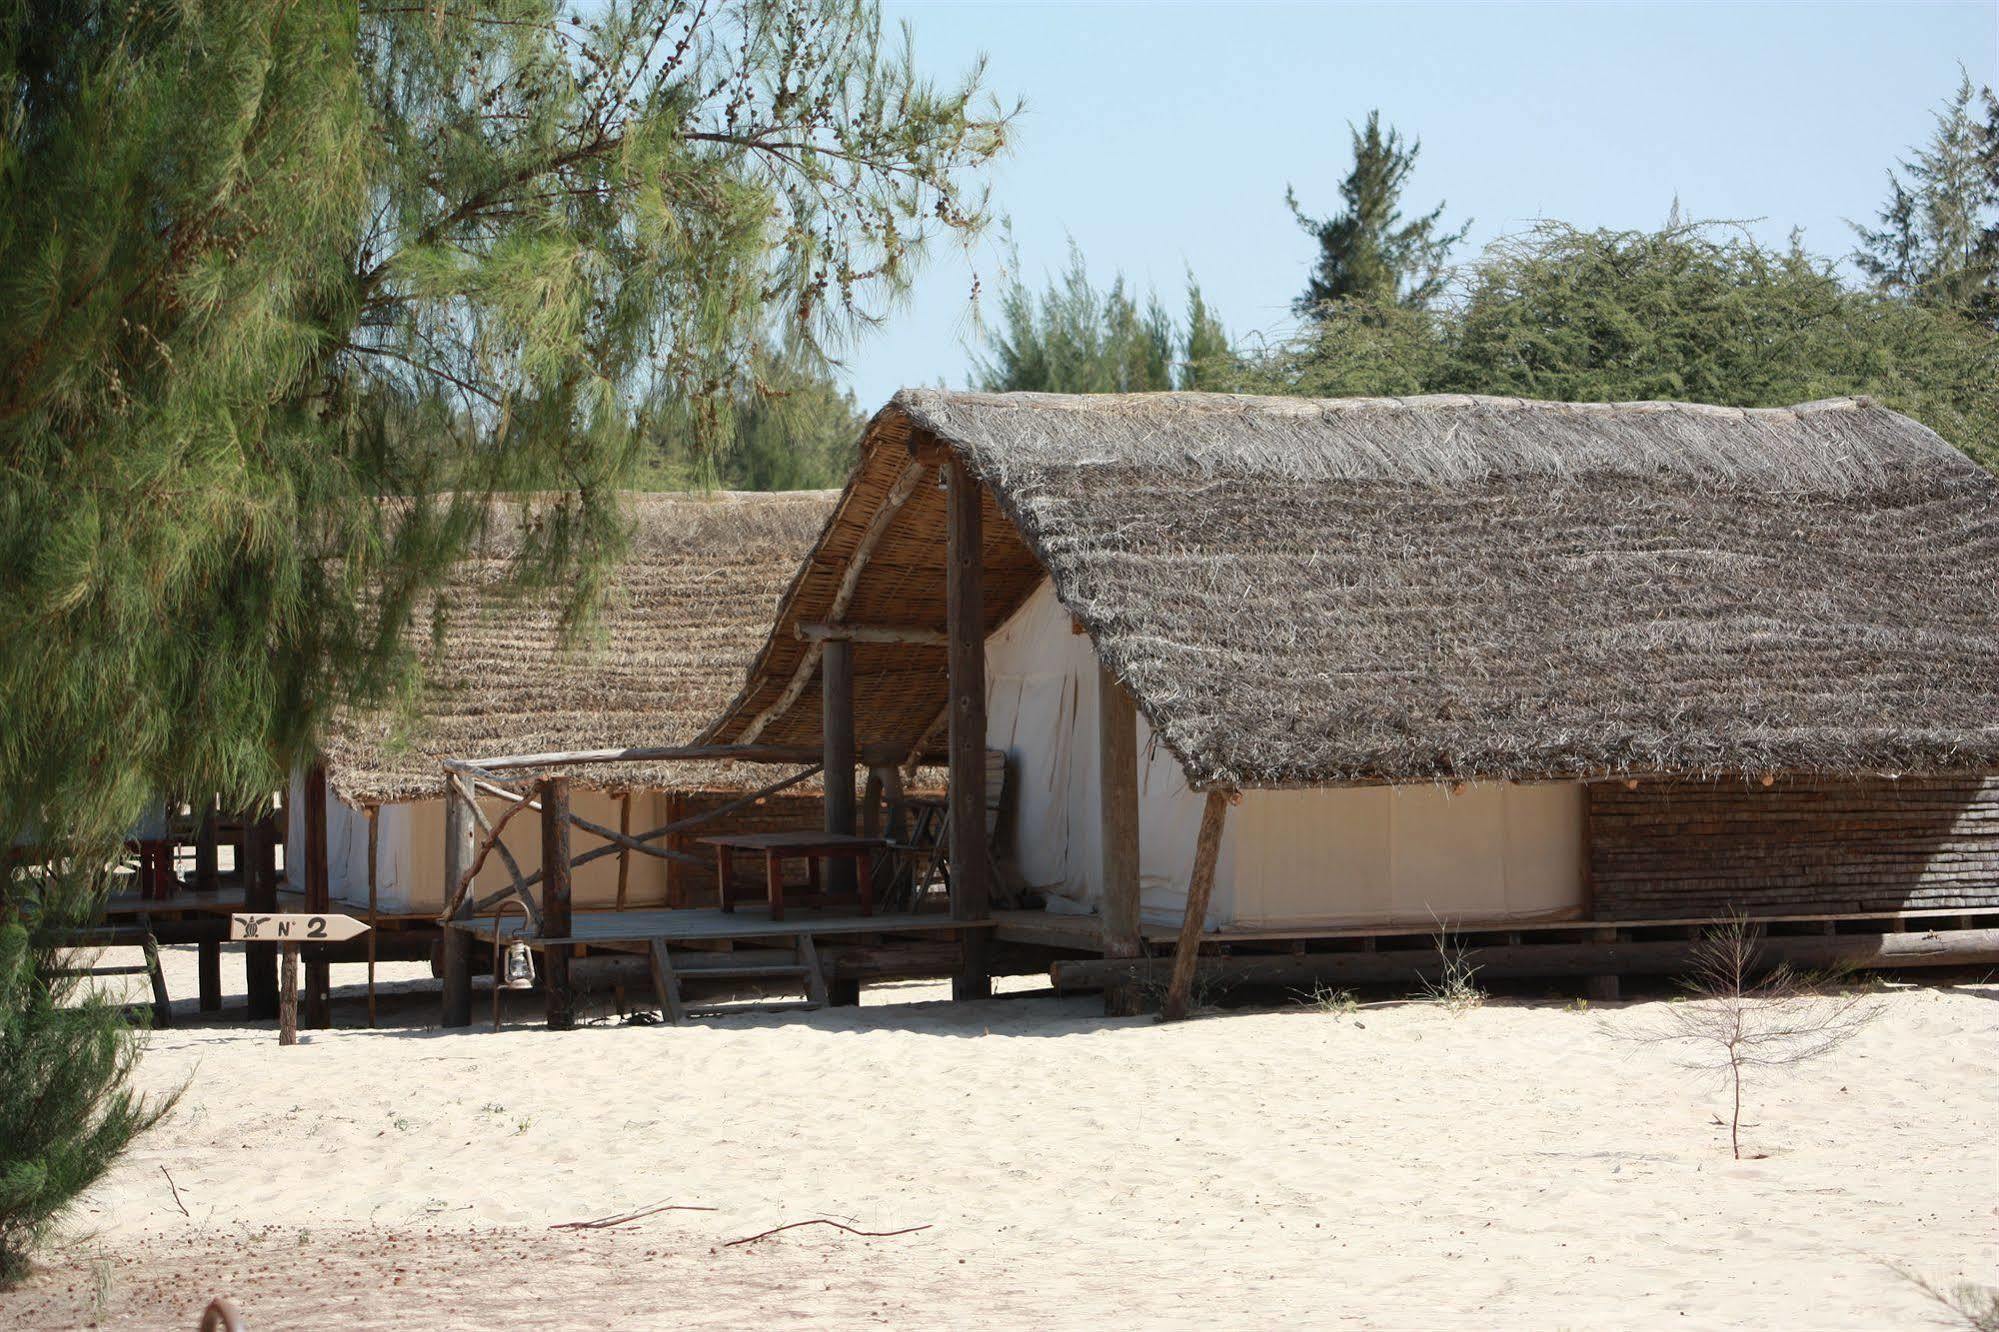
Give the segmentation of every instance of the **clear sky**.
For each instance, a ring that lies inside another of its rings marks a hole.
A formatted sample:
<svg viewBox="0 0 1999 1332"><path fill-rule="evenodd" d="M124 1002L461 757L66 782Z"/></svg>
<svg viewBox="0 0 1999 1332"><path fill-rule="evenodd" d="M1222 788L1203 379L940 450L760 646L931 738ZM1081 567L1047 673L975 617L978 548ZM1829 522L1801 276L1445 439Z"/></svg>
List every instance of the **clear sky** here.
<svg viewBox="0 0 1999 1332"><path fill-rule="evenodd" d="M993 175L995 206L1011 218L1025 273L1035 285L1063 264L1072 235L1103 282L1118 268L1180 309L1189 265L1234 336L1283 330L1314 250L1282 204L1287 181L1310 212L1330 214L1351 155L1347 125L1373 109L1424 147L1407 196L1412 211L1448 201L1447 223L1473 218L1472 247L1545 216L1585 226L1656 227L1677 195L1689 217L1749 219L1772 241L1801 226L1811 249L1843 255L1853 243L1844 219L1870 220L1885 193L1883 170L1930 129L1929 111L1956 86L1960 61L1978 82L1999 84L1999 0L1889 4L1294 5L966 4L888 0L887 19L912 23L919 63L941 79L987 55L991 88L1027 100L1012 154ZM988 247L968 260L953 251L934 256L909 305L849 353L850 383L869 412L901 385L967 382L972 272L993 289L1000 255Z"/></svg>

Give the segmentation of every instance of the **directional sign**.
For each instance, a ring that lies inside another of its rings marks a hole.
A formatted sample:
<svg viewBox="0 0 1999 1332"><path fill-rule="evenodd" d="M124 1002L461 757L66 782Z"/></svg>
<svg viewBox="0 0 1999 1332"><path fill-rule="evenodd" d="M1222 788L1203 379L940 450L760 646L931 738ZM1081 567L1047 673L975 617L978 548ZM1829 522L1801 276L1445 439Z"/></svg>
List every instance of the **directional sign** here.
<svg viewBox="0 0 1999 1332"><path fill-rule="evenodd" d="M275 913L231 913L229 938L247 942L291 944L341 941L365 932L369 927L365 921L341 914Z"/></svg>

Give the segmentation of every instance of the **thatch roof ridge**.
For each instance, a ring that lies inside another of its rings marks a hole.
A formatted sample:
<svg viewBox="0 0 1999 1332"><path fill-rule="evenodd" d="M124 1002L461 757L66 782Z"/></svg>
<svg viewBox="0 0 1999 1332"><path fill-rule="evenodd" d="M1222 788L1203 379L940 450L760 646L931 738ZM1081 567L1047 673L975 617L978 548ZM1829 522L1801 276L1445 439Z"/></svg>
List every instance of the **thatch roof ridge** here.
<svg viewBox="0 0 1999 1332"><path fill-rule="evenodd" d="M353 805L419 799L443 793L441 758L685 743L694 739L738 688L794 571L824 529L838 491L714 493L634 492L623 497L633 536L600 623L586 642L559 647L556 595L502 596L505 573L519 536L511 504L496 513L489 539L462 562L446 586L451 609L443 642L425 650L426 686L413 731L405 736L392 715L337 716L325 747L329 786ZM579 784L605 788L733 789L763 784L769 774L744 764L664 762L570 771Z"/></svg>
<svg viewBox="0 0 1999 1332"><path fill-rule="evenodd" d="M1710 484L1837 494L1889 484L1912 470L1978 471L1977 465L1922 424L1865 398L1833 398L1782 408L1742 408L1664 401L1577 403L1472 395L1323 399L1188 392L1082 395L903 389L886 409L907 414L917 426L964 449L975 473L992 475L1050 460L1072 465L1125 464L1326 482L1383 481L1410 484L1460 484L1495 476L1682 475Z"/></svg>

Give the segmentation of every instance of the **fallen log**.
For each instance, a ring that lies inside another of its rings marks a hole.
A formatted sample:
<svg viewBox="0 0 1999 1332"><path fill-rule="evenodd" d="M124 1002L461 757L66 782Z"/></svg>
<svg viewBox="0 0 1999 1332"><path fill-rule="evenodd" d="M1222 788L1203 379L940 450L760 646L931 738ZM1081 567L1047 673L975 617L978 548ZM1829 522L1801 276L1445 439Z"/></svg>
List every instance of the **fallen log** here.
<svg viewBox="0 0 1999 1332"><path fill-rule="evenodd" d="M1945 931L1766 937L1758 942L1758 962L1767 967L1785 963L1799 970L1902 968L1999 964L1999 928ZM1202 957L1196 979L1209 984L1311 987L1315 985L1420 984L1438 979L1443 967L1436 949L1377 952L1352 952ZM1611 974L1669 976L1689 971L1696 940L1501 945L1469 949L1467 956L1481 980L1580 977ZM1129 982L1156 987L1166 984L1174 964L1172 958L1060 960L1050 965L1050 976L1057 990L1082 990Z"/></svg>

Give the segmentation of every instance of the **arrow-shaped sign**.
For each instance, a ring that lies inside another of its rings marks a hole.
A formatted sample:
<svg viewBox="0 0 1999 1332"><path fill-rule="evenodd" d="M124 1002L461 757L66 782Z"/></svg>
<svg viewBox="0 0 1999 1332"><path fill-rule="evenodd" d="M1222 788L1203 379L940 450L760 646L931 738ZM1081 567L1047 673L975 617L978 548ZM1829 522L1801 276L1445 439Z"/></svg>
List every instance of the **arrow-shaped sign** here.
<svg viewBox="0 0 1999 1332"><path fill-rule="evenodd" d="M271 914L231 913L229 938L246 942L283 943L293 944L341 941L365 932L369 927L365 921L343 914L277 913Z"/></svg>

